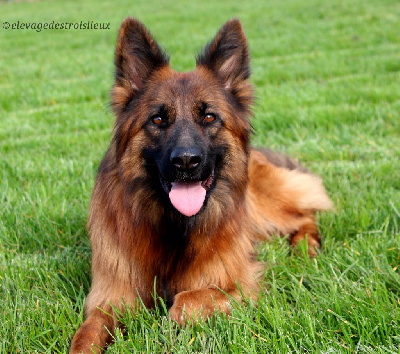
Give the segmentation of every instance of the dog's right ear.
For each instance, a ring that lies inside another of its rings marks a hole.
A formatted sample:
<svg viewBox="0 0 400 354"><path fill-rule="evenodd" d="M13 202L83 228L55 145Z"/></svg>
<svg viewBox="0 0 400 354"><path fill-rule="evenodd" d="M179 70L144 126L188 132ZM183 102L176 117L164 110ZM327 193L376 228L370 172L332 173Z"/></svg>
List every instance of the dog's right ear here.
<svg viewBox="0 0 400 354"><path fill-rule="evenodd" d="M142 23L135 19L128 17L123 21L119 30L115 55L115 82L111 94L111 99L112 107L115 113L121 113L130 101L141 89L146 80L153 71L169 64L169 59L163 52Z"/></svg>

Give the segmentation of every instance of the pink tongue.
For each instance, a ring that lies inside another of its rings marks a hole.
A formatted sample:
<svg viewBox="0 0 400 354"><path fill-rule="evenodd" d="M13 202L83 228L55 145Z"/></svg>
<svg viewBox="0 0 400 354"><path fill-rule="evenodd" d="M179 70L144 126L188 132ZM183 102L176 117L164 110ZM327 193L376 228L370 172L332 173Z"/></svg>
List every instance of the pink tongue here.
<svg viewBox="0 0 400 354"><path fill-rule="evenodd" d="M189 217L197 214L200 210L204 202L206 194L206 190L201 186L201 181L197 182L192 182L188 183L182 182L178 182L172 183L172 187L169 196L170 200L173 205L178 211L184 215Z"/></svg>

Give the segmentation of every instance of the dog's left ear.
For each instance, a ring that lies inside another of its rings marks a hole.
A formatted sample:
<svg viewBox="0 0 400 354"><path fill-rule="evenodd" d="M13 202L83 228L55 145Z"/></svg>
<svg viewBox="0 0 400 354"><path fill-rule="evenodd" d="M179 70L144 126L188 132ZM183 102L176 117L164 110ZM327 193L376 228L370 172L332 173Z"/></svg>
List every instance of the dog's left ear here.
<svg viewBox="0 0 400 354"><path fill-rule="evenodd" d="M144 25L136 19L128 17L123 22L119 30L115 54L115 83L111 93L111 101L114 112L119 113L123 110L131 99L138 94L145 84L151 73L160 68L169 64L169 58L161 49Z"/></svg>
<svg viewBox="0 0 400 354"><path fill-rule="evenodd" d="M248 79L250 75L248 46L246 38L239 19L232 19L225 24L219 31L213 40L204 48L203 52L197 59L197 65L206 67L212 70L221 80L226 89L230 90L234 93L238 91L242 85L242 83Z"/></svg>

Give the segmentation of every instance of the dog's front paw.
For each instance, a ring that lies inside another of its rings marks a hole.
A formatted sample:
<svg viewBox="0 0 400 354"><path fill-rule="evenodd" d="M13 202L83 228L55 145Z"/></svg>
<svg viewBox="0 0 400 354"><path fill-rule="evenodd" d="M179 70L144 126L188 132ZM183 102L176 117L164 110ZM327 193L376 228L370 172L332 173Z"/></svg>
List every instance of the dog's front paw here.
<svg viewBox="0 0 400 354"><path fill-rule="evenodd" d="M173 305L170 309L170 315L172 319L181 325L187 325L188 321L193 320L197 317L202 314L203 305L201 300L196 292L197 291L185 291L180 293L175 296Z"/></svg>
<svg viewBox="0 0 400 354"><path fill-rule="evenodd" d="M229 300L225 294L219 290L207 288L208 289L201 289L189 291L183 291L175 296L173 305L170 309L170 317L180 325L185 325L190 322L200 318L207 318L214 312L216 308L221 311L229 313L230 312L229 305Z"/></svg>
<svg viewBox="0 0 400 354"><path fill-rule="evenodd" d="M170 309L169 311L170 313L171 319L176 322L180 325L182 325L186 324L184 310L184 304L175 300L173 305Z"/></svg>

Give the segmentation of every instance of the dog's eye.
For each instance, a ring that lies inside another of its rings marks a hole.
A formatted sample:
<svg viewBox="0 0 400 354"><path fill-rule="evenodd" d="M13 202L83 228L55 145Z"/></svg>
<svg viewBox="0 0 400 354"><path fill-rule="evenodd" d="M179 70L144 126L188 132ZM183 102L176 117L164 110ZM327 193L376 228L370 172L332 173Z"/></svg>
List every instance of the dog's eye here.
<svg viewBox="0 0 400 354"><path fill-rule="evenodd" d="M152 117L152 122L157 125L161 125L163 122L163 118L159 116L156 116Z"/></svg>
<svg viewBox="0 0 400 354"><path fill-rule="evenodd" d="M208 114L206 114L203 119L205 121L203 122L210 123L212 122L215 121L216 117L214 114L210 113Z"/></svg>

